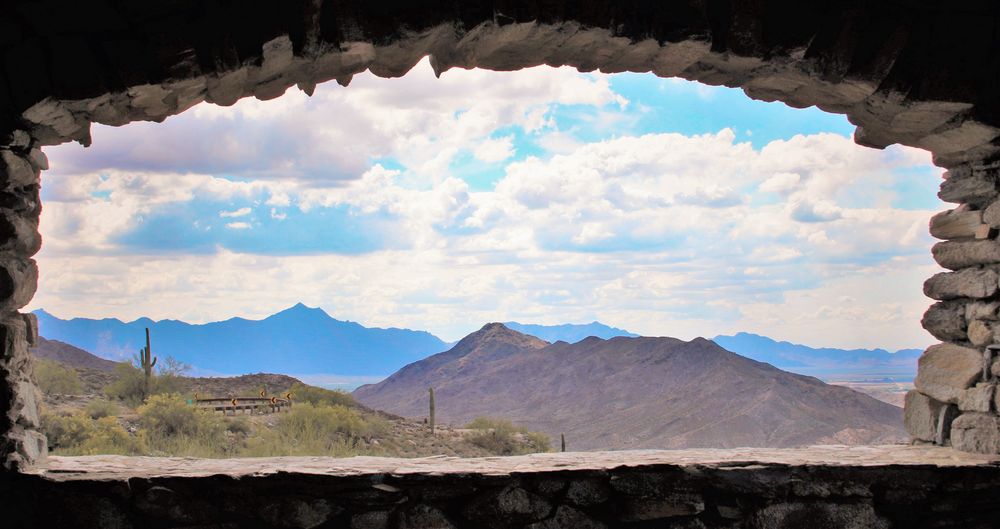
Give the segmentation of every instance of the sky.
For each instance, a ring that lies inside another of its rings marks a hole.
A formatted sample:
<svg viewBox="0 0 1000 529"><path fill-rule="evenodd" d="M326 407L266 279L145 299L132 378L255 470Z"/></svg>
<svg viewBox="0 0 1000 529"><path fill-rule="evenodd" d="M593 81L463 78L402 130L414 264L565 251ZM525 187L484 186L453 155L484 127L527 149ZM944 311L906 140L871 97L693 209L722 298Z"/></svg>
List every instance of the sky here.
<svg viewBox="0 0 1000 529"><path fill-rule="evenodd" d="M373 326L427 330L450 342L494 320L545 324L601 322L645 335L690 338L746 331L813 346L902 348L927 346L933 340L918 324L930 301L922 295L921 284L937 270L931 258L927 219L945 207L935 196L941 173L925 151L897 146L880 151L853 144L853 128L843 116L750 100L739 90L641 74L607 75L546 66L513 72L450 69L437 79L425 59L403 78L383 80L368 73L356 76L348 88L326 82L310 97L293 88L275 101L242 100L230 108L202 104L161 124L135 123L119 128L94 125L92 147L68 144L46 149L51 169L43 175L39 290L28 310L42 308L60 317L179 319L195 323L235 317L261 318L299 302L321 307L334 317Z"/></svg>

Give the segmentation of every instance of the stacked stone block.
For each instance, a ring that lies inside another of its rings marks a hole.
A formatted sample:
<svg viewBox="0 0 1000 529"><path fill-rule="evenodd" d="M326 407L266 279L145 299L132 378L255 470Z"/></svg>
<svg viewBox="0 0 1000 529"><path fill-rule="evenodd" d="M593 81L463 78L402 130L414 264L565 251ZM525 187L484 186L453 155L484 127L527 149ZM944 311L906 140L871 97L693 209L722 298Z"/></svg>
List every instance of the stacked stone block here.
<svg viewBox="0 0 1000 529"><path fill-rule="evenodd" d="M924 283L924 294L938 301L927 310L922 320L923 327L942 342L927 349L919 360L915 388L906 396L905 421L907 429L915 441L951 445L960 450L993 454L1000 453L1000 393L996 392L1000 373L1000 241L997 237L1000 226L1000 193L998 189L1000 163L977 162L958 165L945 172L939 198L959 205L955 208L935 215L930 222L930 235L942 240L931 249L935 260L948 271L938 273Z"/></svg>
<svg viewBox="0 0 1000 529"><path fill-rule="evenodd" d="M31 136L26 131L16 130L0 146L0 433L0 463L6 469L17 469L43 458L47 451L45 438L37 429L39 425L38 405L39 393L32 381L32 361L27 348L37 340L37 321L32 314L19 314L18 310L29 302L36 290L38 277L37 265L31 257L40 249L41 241L38 226L41 207L39 196L41 171L48 168L47 159Z"/></svg>

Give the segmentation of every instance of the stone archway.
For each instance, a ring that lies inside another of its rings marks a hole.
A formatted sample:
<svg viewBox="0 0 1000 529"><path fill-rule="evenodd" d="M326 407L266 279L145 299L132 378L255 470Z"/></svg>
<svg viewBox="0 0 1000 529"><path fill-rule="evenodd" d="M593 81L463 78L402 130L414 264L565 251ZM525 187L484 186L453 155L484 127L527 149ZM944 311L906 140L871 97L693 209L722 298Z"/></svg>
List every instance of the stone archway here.
<svg viewBox="0 0 1000 529"><path fill-rule="evenodd" d="M994 379L1000 372L986 346L1000 340L998 289L1000 197L1000 98L1000 67L995 56L998 7L988 2L960 0L941 7L914 1L881 6L842 0L817 5L784 0L690 0L655 3L599 1L366 2L357 0L151 1L134 6L110 0L86 3L50 0L16 2L0 24L1 61L0 105L0 339L5 353L0 363L1 452L6 468L19 468L44 456L27 348L38 332L33 317L16 312L30 301L37 284L37 267L31 258L42 244L38 233L40 173L48 167L41 147L74 140L89 145L91 122L120 126L136 120L162 121L203 101L227 106L244 97L277 98L293 85L310 94L317 83L334 80L346 86L353 75L367 69L384 78L402 75L427 54L437 73L455 67L512 70L543 64L609 72L634 71L742 88L750 97L844 114L857 126L856 142L879 149L896 142L933 151L935 163L947 169L940 197L961 207L934 217L931 234L947 240L934 247L935 260L952 271L934 276L924 288L938 302L927 311L922 324L943 343L930 349L920 361L916 390L907 397L907 426L915 439L952 443L965 450L1000 453L1000 416L996 415Z"/></svg>

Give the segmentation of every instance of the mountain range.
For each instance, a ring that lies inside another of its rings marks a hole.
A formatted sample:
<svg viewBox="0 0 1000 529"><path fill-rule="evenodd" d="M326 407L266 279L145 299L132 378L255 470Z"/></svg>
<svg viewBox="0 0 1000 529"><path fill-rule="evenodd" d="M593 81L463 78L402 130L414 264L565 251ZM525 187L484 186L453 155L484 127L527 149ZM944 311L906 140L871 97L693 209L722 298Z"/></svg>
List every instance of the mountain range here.
<svg viewBox="0 0 1000 529"><path fill-rule="evenodd" d="M591 336L606 339L612 338L617 336L638 337L639 335L595 321L588 324L572 324L550 325L526 324L515 322L505 322L504 325L508 328L521 333L531 335L549 342L564 341L570 343L575 343Z"/></svg>
<svg viewBox="0 0 1000 529"><path fill-rule="evenodd" d="M428 388L434 387L438 421L460 425L482 415L503 417L556 438L564 432L572 449L618 449L757 446L780 447L830 443L859 444L903 441L906 437L902 427L902 410L849 389L826 384L815 378L790 373L733 353L702 337L687 342L674 338L616 337L606 340L593 336L572 344L562 341L551 343L513 330L494 322L458 342L452 349L407 365L381 383L358 387L353 396L365 405L412 418L427 416Z"/></svg>
<svg viewBox="0 0 1000 529"><path fill-rule="evenodd" d="M301 303L261 320L237 318L203 324L191 324L175 320L154 321L145 317L128 323L116 319L96 319L78 318L63 320L41 310L36 311L40 334L49 339L68 343L107 359L124 360L132 358L145 343L145 327L150 329L154 356L170 356L194 366L201 372L228 374L271 372L298 374L319 373L335 373L341 375L385 375L406 364L447 349L447 344L430 333L396 328L367 328L357 323L334 319L321 309L307 307Z"/></svg>
<svg viewBox="0 0 1000 529"><path fill-rule="evenodd" d="M712 340L726 349L755 360L768 363L783 370L824 378L857 376L862 377L881 377L911 380L916 376L917 360L924 351L921 349L902 349L895 352L890 352L883 349L855 349L849 350L830 348L815 348L783 341L777 341L767 337L749 333L739 333L729 336L717 336Z"/></svg>
<svg viewBox="0 0 1000 529"><path fill-rule="evenodd" d="M151 328L154 353L163 357L172 356L195 367L198 374L235 374L261 372L281 372L307 376L335 375L330 380L378 380L407 364L445 350L453 346L429 333L415 330L367 328L357 323L334 319L321 309L297 305L261 320L237 318L204 324L191 324L174 320L154 321L146 317L128 323L117 319L58 318L42 310L35 311L42 335L92 352L107 360L129 360L144 343L144 328ZM728 350L788 371L824 378L870 378L875 376L909 380L914 376L920 349L905 349L892 353L884 350L816 348L779 341L749 333L716 336L713 340ZM633 332L596 322L585 324L543 325L510 322L505 324L508 328L552 343L563 341L573 344L591 336L606 339L617 337L638 337Z"/></svg>
<svg viewBox="0 0 1000 529"><path fill-rule="evenodd" d="M39 358L56 361L76 368L89 369L110 373L114 371L118 363L99 357L72 345L55 340L49 340L43 337L38 337L36 343L31 349L35 356Z"/></svg>

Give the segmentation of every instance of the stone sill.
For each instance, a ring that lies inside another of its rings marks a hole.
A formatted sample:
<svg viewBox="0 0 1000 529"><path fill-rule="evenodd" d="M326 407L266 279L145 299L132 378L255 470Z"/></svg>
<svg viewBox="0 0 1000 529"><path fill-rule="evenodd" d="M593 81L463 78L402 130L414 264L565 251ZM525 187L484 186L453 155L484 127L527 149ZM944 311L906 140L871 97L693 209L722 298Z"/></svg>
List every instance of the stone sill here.
<svg viewBox="0 0 1000 529"><path fill-rule="evenodd" d="M1000 512L1000 459L937 447L896 445L864 447L820 446L797 449L762 449L584 452L464 459L445 457L410 459L367 457L344 458L300 457L228 459L197 459L105 456L55 457L23 473L0 474L0 509L4 514L4 529L51 527L91 527L133 529L201 528L482 529L770 529L774 528L855 529L996 527Z"/></svg>
<svg viewBox="0 0 1000 529"><path fill-rule="evenodd" d="M136 457L107 455L70 457L50 455L44 463L24 471L54 481L90 480L124 480L142 478L227 476L231 477L264 476L280 473L338 476L385 475L420 475L435 476L458 475L504 476L516 474L568 471L597 471L625 468L664 466L725 468L759 466L852 467L908 466L957 467L980 466L1000 466L1000 457L968 453L944 447L899 445L861 446L827 445L788 449L753 448L613 451L552 453L505 457L461 458L443 456L422 458L357 457L345 458L315 457L294 457L207 459L170 457Z"/></svg>

